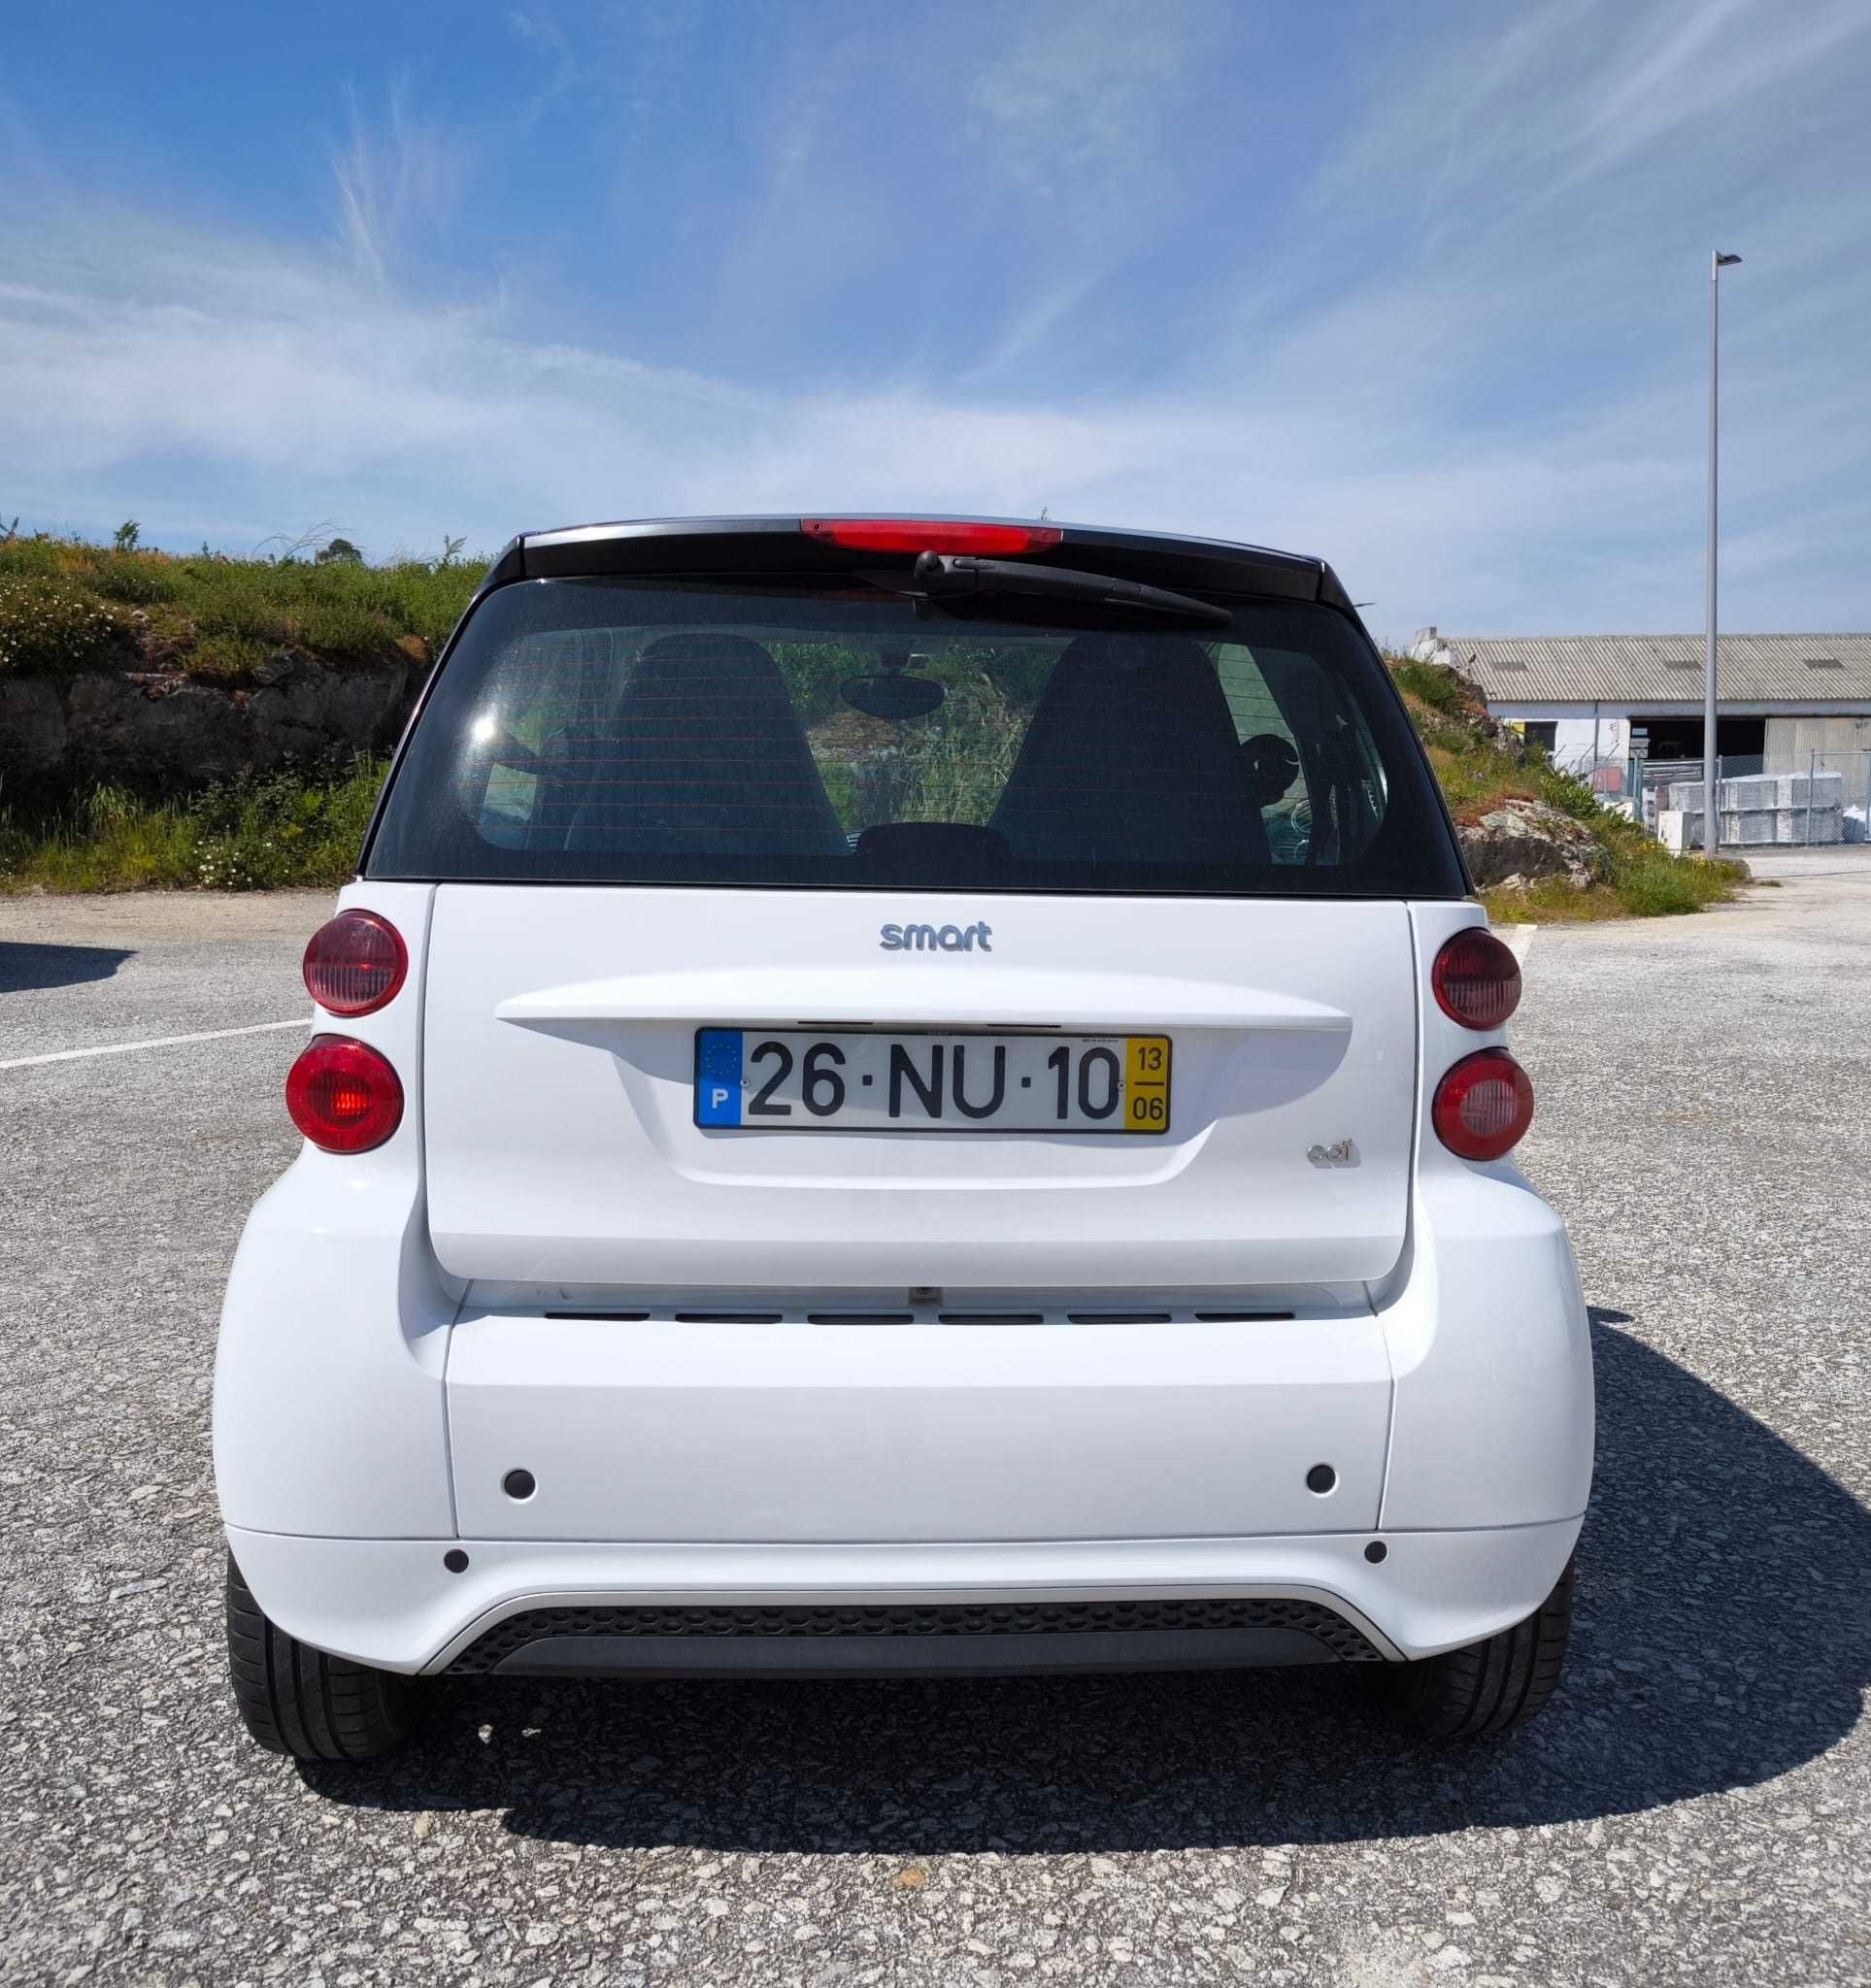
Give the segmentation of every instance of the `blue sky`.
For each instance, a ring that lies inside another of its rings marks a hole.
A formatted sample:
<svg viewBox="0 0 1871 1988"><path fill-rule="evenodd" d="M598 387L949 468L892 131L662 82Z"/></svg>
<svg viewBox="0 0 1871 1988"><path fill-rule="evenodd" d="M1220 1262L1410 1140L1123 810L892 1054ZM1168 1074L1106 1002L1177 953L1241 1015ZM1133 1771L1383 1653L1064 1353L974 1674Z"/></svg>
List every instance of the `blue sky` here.
<svg viewBox="0 0 1871 1988"><path fill-rule="evenodd" d="M150 543L241 550L336 528L378 556L587 518L701 511L924 508L1181 528L1323 553L1387 634L1694 629L1701 619L1709 248L1746 256L1724 279L1723 625L1739 629L1871 628L1871 7L1862 0L1547 0L1513 6L1206 0L1023 0L1019 7L682 0L608 5L53 6L12 0L0 78L0 515L93 536L133 515Z"/></svg>

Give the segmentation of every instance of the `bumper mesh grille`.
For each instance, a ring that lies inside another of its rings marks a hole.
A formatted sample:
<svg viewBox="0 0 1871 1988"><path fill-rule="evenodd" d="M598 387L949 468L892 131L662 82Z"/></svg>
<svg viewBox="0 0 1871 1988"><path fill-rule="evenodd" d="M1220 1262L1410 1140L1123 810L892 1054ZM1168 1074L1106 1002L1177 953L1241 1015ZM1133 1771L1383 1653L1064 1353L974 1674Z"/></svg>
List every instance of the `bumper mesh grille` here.
<svg viewBox="0 0 1871 1988"><path fill-rule="evenodd" d="M1360 1631L1325 1606L1307 1600L1260 1599L1046 1602L919 1605L565 1607L526 1609L496 1625L459 1654L448 1668L450 1674L488 1673L513 1653L542 1639L594 1637L673 1638L767 1638L962 1637L1077 1632L1116 1633L1186 1630L1286 1629L1309 1634L1341 1662L1379 1662L1383 1656Z"/></svg>

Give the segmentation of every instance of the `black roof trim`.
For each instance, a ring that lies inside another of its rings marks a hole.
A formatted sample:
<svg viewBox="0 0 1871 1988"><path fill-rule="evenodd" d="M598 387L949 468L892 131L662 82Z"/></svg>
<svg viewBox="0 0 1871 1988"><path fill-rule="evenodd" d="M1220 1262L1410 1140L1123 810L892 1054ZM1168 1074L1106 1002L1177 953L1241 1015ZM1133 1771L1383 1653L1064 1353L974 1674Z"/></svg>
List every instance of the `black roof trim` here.
<svg viewBox="0 0 1871 1988"><path fill-rule="evenodd" d="M524 577L523 538L517 536L508 541L490 565L483 580L482 586L483 590Z"/></svg>
<svg viewBox="0 0 1871 1988"><path fill-rule="evenodd" d="M910 555L849 551L803 533L799 515L624 520L525 534L504 552L490 583L512 579L646 573L665 575L753 571L830 574L910 562ZM1062 540L1046 550L1047 563L1116 574L1160 585L1321 602L1348 612L1352 601L1329 568L1319 559L1218 540L1059 523ZM1034 520L968 519L963 521L1030 523ZM937 522L931 513L898 514Z"/></svg>

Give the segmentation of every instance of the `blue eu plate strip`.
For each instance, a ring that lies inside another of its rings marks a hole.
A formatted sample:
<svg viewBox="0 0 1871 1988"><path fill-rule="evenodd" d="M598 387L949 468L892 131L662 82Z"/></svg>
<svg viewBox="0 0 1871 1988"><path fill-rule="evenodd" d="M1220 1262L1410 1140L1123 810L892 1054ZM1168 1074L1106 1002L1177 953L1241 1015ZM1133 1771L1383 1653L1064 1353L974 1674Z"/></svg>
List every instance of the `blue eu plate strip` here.
<svg viewBox="0 0 1871 1988"><path fill-rule="evenodd" d="M742 1124L743 1036L740 1030L703 1029L697 1035L695 1117L697 1125L738 1127Z"/></svg>

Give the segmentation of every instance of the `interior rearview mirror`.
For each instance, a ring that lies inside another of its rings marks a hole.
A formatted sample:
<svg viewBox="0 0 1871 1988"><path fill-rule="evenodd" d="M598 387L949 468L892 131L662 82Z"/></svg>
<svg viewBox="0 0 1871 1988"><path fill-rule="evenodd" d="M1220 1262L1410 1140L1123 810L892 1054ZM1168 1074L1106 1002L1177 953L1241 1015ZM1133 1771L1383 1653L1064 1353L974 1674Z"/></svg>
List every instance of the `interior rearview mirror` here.
<svg viewBox="0 0 1871 1988"><path fill-rule="evenodd" d="M942 704L946 695L945 687L937 680L889 673L850 679L839 687L842 701L868 715L890 720L903 720L926 714Z"/></svg>

